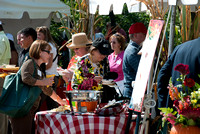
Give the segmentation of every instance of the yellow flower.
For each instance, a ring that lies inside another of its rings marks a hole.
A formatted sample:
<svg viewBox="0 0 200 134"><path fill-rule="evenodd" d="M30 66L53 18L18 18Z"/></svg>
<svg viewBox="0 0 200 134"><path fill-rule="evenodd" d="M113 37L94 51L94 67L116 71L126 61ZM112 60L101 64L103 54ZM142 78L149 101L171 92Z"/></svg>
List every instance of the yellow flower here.
<svg viewBox="0 0 200 134"><path fill-rule="evenodd" d="M100 68L104 68L103 67L100 63Z"/></svg>
<svg viewBox="0 0 200 134"><path fill-rule="evenodd" d="M82 83L83 81L83 77L81 75L78 80L78 83Z"/></svg>
<svg viewBox="0 0 200 134"><path fill-rule="evenodd" d="M87 57L85 60L85 63L89 62L88 61Z"/></svg>
<svg viewBox="0 0 200 134"><path fill-rule="evenodd" d="M195 105L198 107L200 107L200 104Z"/></svg>
<svg viewBox="0 0 200 134"><path fill-rule="evenodd" d="M94 90L98 90L98 87L97 86L93 86L92 89Z"/></svg>
<svg viewBox="0 0 200 134"><path fill-rule="evenodd" d="M195 98L195 93L193 91L191 94L191 98Z"/></svg>
<svg viewBox="0 0 200 134"><path fill-rule="evenodd" d="M191 100L192 105L193 104L196 104L197 102L197 100L195 99L193 100Z"/></svg>

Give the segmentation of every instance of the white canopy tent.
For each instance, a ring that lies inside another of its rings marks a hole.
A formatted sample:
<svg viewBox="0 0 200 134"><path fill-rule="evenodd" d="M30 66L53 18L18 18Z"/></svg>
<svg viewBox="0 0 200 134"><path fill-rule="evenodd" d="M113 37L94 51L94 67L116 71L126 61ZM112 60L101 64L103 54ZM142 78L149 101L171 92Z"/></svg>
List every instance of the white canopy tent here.
<svg viewBox="0 0 200 134"><path fill-rule="evenodd" d="M114 14L121 14L123 9L124 4L126 3L128 8L128 10L130 13L137 12L143 12L147 10L147 8L145 4L136 0L103 0L89 0L90 12L91 14L95 14L98 6L99 8L99 14L102 15L108 15L111 5L113 5L113 10ZM195 11L195 6L196 6L200 5L200 2L197 0L163 0L164 6L165 9L167 6L168 5L196 5L192 7L192 11ZM157 0L160 2L161 2L161 0Z"/></svg>
<svg viewBox="0 0 200 134"><path fill-rule="evenodd" d="M16 40L16 36L17 32L23 28L27 27L31 27L35 28L38 26L42 26L44 25L48 27L50 26L51 18L53 17L58 18L54 14L54 12L59 11L59 12L67 14L69 17L70 13L70 7L63 3L57 0L0 0L0 19L4 24L3 23L4 30L6 33L10 33L14 36L15 42Z"/></svg>

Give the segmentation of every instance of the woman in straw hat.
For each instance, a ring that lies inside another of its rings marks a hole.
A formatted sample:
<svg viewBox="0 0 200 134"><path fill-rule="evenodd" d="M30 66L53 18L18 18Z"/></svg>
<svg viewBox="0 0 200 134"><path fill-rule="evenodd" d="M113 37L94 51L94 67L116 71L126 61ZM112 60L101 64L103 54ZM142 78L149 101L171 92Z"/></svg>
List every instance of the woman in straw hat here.
<svg viewBox="0 0 200 134"><path fill-rule="evenodd" d="M68 65L67 70L63 72L63 78L67 85L67 90L72 90L71 85L71 81L73 74L74 71L76 67L76 64L79 58L89 53L90 45L91 47L92 42L89 41L85 33L78 33L73 35L72 36L72 43L67 46L69 49L73 49L75 53L75 54L71 59Z"/></svg>

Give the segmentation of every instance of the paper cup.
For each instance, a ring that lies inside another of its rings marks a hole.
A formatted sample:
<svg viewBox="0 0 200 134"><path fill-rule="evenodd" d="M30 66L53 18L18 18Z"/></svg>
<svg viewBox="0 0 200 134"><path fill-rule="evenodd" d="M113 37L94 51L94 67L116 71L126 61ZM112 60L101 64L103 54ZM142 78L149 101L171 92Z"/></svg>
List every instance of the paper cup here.
<svg viewBox="0 0 200 134"><path fill-rule="evenodd" d="M54 77L56 75L54 74L50 75L46 75L46 78Z"/></svg>

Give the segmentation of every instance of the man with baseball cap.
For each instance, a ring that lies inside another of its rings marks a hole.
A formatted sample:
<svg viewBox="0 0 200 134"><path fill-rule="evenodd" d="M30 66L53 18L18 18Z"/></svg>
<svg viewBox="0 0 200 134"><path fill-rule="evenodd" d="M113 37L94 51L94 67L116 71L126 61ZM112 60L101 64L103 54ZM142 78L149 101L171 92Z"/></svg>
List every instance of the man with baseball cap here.
<svg viewBox="0 0 200 134"><path fill-rule="evenodd" d="M124 81L124 91L123 95L129 99L130 99L132 94L133 88L131 85L133 80L134 82L135 80L135 79L139 63L141 56L142 55L138 55L139 50L140 51L142 44L142 43L145 39L147 31L147 30L144 24L139 22L137 23L132 24L130 28L129 29L129 36L130 40L131 40L124 53L123 61L123 65Z"/></svg>

